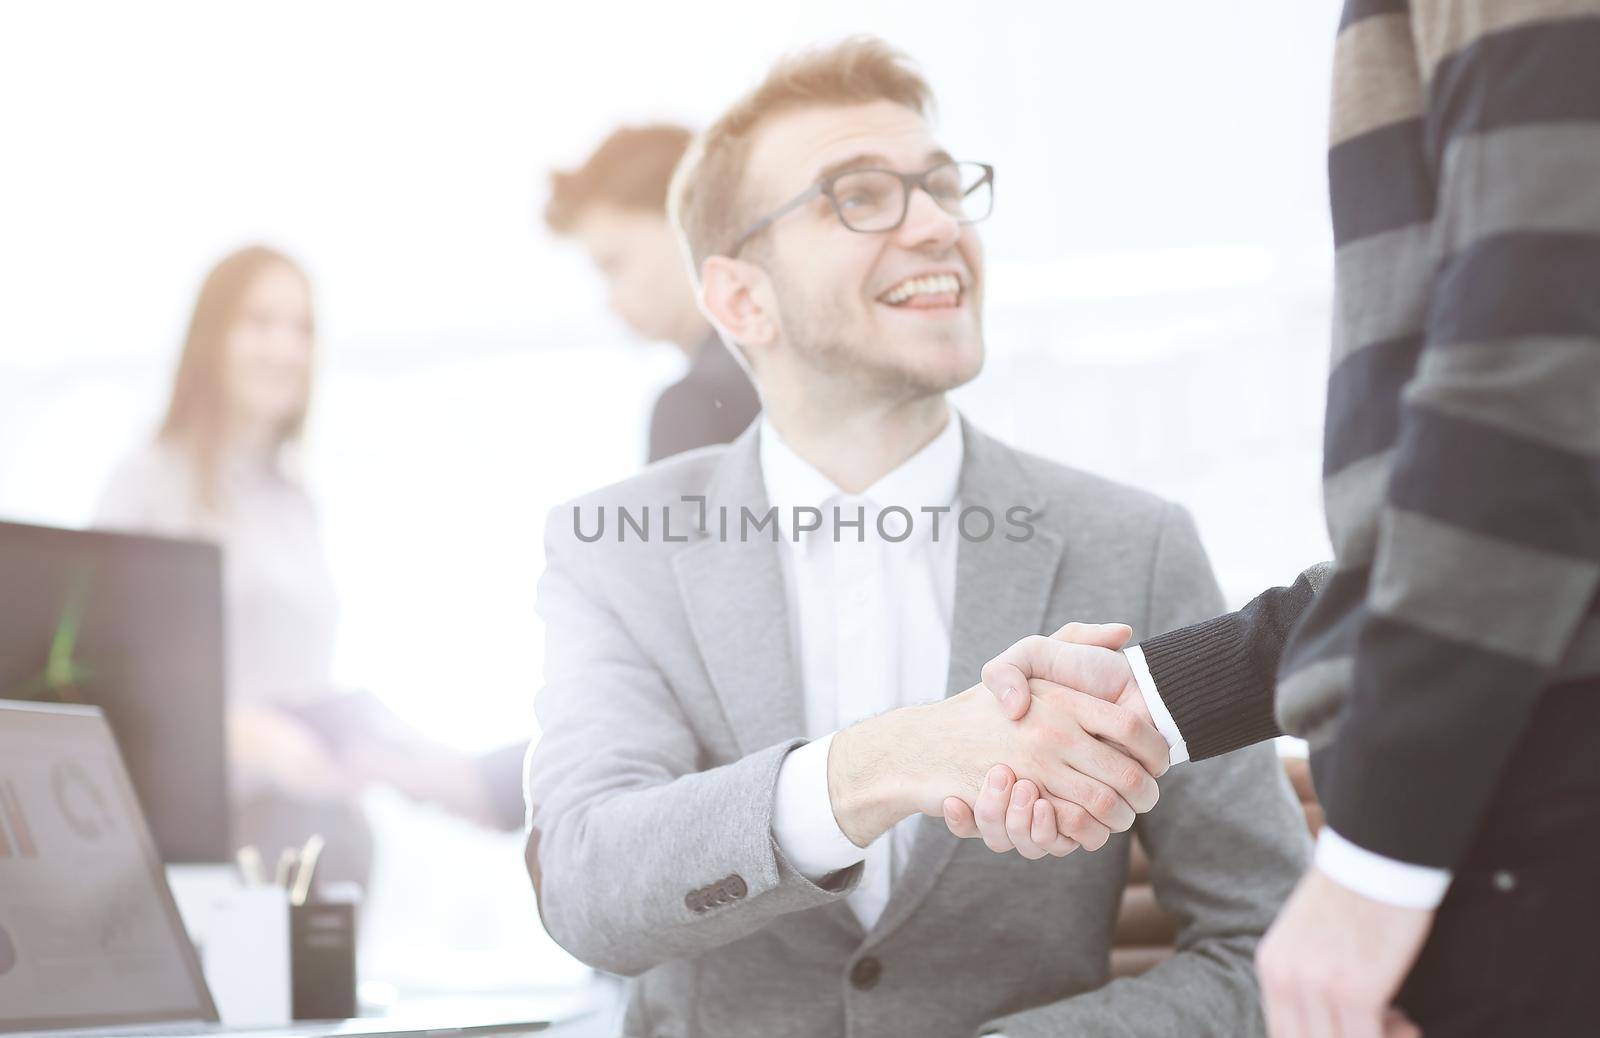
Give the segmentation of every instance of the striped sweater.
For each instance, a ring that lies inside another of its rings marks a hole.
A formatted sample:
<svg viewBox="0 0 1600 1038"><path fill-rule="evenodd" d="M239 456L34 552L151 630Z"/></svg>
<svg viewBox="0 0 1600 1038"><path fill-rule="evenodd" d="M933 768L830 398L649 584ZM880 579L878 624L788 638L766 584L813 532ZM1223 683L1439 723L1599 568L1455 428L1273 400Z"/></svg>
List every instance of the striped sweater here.
<svg viewBox="0 0 1600 1038"><path fill-rule="evenodd" d="M1336 41L1329 169L1336 261L1333 343L1325 429L1324 502L1336 562L1255 601L1241 613L1145 643L1146 658L1194 757L1222 751L1276 731L1265 697L1245 691L1278 663L1277 723L1312 742L1314 774L1330 825L1345 838L1390 858L1443 868L1457 865L1542 701L1553 692L1600 692L1600 0L1348 0Z"/></svg>

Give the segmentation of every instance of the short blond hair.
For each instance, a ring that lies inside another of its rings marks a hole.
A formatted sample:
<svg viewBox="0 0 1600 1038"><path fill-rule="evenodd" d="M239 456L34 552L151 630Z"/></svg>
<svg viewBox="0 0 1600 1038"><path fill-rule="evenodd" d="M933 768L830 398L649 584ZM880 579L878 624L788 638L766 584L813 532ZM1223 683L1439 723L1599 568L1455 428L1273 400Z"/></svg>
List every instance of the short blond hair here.
<svg viewBox="0 0 1600 1038"><path fill-rule="evenodd" d="M669 213L683 240L697 281L704 259L731 247L736 236L754 219L745 174L755 130L775 115L811 106L865 104L886 99L930 118L934 109L933 92L907 56L876 37L858 36L782 58L757 87L741 98L697 138L676 171L670 192Z"/></svg>

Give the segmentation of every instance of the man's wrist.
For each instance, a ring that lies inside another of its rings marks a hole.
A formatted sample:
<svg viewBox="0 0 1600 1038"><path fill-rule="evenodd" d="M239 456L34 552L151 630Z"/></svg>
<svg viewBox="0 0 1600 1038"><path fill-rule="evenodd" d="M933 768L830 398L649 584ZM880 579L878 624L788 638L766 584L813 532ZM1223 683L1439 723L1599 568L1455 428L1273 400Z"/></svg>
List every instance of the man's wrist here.
<svg viewBox="0 0 1600 1038"><path fill-rule="evenodd" d="M828 793L840 830L858 847L866 847L898 821L915 812L905 772L898 758L898 750L916 737L909 729L915 708L906 708L868 719L835 734L828 752Z"/></svg>
<svg viewBox="0 0 1600 1038"><path fill-rule="evenodd" d="M772 826L774 839L793 868L814 883L821 883L827 875L862 861L865 851L852 843L839 826L829 799L827 769L833 733L798 747L788 754L779 770L775 790Z"/></svg>

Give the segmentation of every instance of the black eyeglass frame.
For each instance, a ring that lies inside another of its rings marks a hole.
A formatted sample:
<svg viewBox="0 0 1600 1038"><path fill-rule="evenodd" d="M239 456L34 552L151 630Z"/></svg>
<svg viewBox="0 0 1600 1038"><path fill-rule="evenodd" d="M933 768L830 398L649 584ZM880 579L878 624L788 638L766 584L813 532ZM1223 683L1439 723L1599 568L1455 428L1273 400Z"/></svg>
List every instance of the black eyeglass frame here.
<svg viewBox="0 0 1600 1038"><path fill-rule="evenodd" d="M981 216L973 218L957 217L959 224L979 223L993 213L992 195L994 180L994 167L986 163L952 160L939 163L920 173L910 174L882 168L852 168L833 173L820 179L809 188L749 226L723 255L733 259L751 238L765 230L782 217L820 196L828 199L842 226L855 233L886 233L899 228L908 214L912 190L919 187L938 204L938 199L927 183L927 177L947 167L974 166L981 168L984 173L962 194L963 199L987 184L991 189L991 203L989 209ZM839 179L863 173L881 173L896 177L902 184L902 209L898 219L888 226L871 230L860 230L850 225L832 189Z"/></svg>

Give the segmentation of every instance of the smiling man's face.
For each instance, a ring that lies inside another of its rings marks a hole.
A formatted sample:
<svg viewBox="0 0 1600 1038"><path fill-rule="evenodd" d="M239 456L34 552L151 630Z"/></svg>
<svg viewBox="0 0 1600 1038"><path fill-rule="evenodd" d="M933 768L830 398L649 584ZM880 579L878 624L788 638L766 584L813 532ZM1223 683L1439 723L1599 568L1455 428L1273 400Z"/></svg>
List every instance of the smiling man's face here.
<svg viewBox="0 0 1600 1038"><path fill-rule="evenodd" d="M849 376L862 391L902 399L941 393L971 380L981 369L984 353L981 324L984 255L975 225L960 223L923 191L913 189L905 221L897 230L862 234L846 228L823 196L783 216L749 243L742 257L763 267L769 275L781 331L771 353L785 368L795 365L832 376ZM829 173L856 168L877 168L917 174L949 159L922 116L899 104L882 101L861 105L806 108L773 117L757 131L746 168L745 190L757 217L779 207Z"/></svg>

